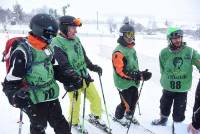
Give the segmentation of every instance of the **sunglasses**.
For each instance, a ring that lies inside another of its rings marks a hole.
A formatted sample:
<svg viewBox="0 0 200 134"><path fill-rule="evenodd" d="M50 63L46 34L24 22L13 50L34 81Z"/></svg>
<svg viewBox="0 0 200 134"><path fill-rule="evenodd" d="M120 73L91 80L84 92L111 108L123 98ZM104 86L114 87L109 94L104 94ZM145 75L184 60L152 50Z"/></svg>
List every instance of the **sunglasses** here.
<svg viewBox="0 0 200 134"><path fill-rule="evenodd" d="M133 39L135 37L135 33L133 32L125 32L124 35L126 38Z"/></svg>

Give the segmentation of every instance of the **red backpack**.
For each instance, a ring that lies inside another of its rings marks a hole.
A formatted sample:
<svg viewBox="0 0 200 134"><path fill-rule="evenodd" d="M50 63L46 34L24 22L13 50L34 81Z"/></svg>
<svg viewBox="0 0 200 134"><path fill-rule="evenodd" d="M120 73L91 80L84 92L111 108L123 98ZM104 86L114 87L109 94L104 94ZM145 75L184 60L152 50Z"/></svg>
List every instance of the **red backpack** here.
<svg viewBox="0 0 200 134"><path fill-rule="evenodd" d="M27 69L29 69L31 65L32 61L32 52L30 47L26 42L26 41L25 37L16 37L12 38L8 40L7 40L4 52L3 51L3 55L2 62L6 62L6 68L7 74L10 68L10 58L12 54L12 52L16 49L18 45L21 45L25 51L27 56Z"/></svg>

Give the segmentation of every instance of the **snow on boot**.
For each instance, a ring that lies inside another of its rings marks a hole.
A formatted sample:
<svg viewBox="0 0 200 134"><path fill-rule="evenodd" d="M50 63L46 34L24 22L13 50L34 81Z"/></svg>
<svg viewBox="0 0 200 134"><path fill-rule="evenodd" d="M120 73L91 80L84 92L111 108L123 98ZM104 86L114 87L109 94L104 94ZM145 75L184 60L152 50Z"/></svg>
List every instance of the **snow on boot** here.
<svg viewBox="0 0 200 134"><path fill-rule="evenodd" d="M79 133L88 134L88 131L85 129L79 124L74 124L73 123L72 128L78 131Z"/></svg>
<svg viewBox="0 0 200 134"><path fill-rule="evenodd" d="M155 119L154 122L153 120L151 124L153 125L157 125L166 126L168 118L167 117L163 117L163 116L159 119Z"/></svg>
<svg viewBox="0 0 200 134"><path fill-rule="evenodd" d="M132 119L132 115L130 115L126 114L125 117L127 120L132 121L130 122L136 125L140 125L139 121L134 117Z"/></svg>
<svg viewBox="0 0 200 134"><path fill-rule="evenodd" d="M91 123L100 124L102 126L106 126L105 122L98 117L100 116L96 116L93 114L89 114L89 122Z"/></svg>
<svg viewBox="0 0 200 134"><path fill-rule="evenodd" d="M119 123L123 126L125 127L128 126L129 122L124 116L122 119L119 119L115 117L113 117L113 121L115 121Z"/></svg>
<svg viewBox="0 0 200 134"><path fill-rule="evenodd" d="M187 129L187 125L182 122L173 122L172 129L172 134L188 134Z"/></svg>

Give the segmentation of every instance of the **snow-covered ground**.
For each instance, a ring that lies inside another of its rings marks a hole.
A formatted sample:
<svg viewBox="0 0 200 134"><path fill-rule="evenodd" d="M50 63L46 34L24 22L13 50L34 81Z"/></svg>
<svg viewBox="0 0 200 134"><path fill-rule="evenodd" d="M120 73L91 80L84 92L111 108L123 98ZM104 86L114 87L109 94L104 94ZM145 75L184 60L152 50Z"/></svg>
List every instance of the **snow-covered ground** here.
<svg viewBox="0 0 200 134"><path fill-rule="evenodd" d="M152 79L144 83L141 95L139 100L141 115L138 114L138 108L136 109L135 116L139 119L140 123L151 130L157 134L170 134L171 132L170 126L172 121L171 116L169 119L168 127L159 127L151 126L150 124L152 120L159 117L159 102L161 95L162 87L160 86L159 79L160 77L158 59L159 53L162 48L166 47L167 43L164 35L159 35L155 38L147 35L141 35L137 34L136 37L136 48L139 60L140 69L142 70L149 69L152 73ZM118 93L114 85L112 75L112 70L111 55L113 50L117 44L116 42L117 38L113 36L109 37L80 36L81 41L85 48L88 56L93 62L99 65L103 68L103 73L102 80L108 111L110 113L114 113L116 107L120 101ZM19 110L9 105L8 101L5 95L1 89L0 94L0 134L14 134L18 133L18 126L17 122L19 119ZM193 82L191 90L188 96L188 101L186 113L185 112L186 118L184 123L188 124L191 120L193 103L194 103L194 95L196 87L199 77L199 73L196 68L194 68L193 77ZM68 107L69 101L67 95L63 100L61 98L65 92L60 84L61 91L60 96L60 100L62 107L64 115L67 116ZM2 53L4 49L6 40L14 36L23 36L19 35L10 34L0 33L0 38L1 42L0 49L0 53ZM111 127L113 130L113 134L122 134L126 133L126 129L117 124L113 124L111 120ZM188 43L188 45L194 48L200 52L200 41L190 40L192 39L186 38L185 39ZM24 113L23 123L24 121L23 127L22 134L29 134L29 121L26 115ZM102 132L97 129L86 122L86 127L91 134L101 134ZM6 74L5 70L5 65L1 61L0 66L0 81L2 82ZM140 134L144 133L145 134L149 132L143 131L132 125L129 132L130 134L135 133ZM98 90L101 96L101 91L98 77L96 73L90 72L95 81ZM53 129L48 126L47 130L47 134L54 134ZM89 114L89 102L86 102L86 115ZM106 122L105 114L103 117ZM3 57L0 55L0 59Z"/></svg>

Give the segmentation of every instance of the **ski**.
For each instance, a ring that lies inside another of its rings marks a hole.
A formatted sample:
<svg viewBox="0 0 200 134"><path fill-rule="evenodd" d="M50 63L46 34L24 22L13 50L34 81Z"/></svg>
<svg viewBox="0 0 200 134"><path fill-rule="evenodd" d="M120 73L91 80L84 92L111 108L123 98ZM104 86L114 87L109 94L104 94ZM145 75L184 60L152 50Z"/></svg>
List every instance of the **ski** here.
<svg viewBox="0 0 200 134"><path fill-rule="evenodd" d="M94 122L93 120L89 119L88 118L88 122L97 128L108 134L112 134L111 130L112 132L112 129L111 129L107 126L105 124L101 124L98 122Z"/></svg>
<svg viewBox="0 0 200 134"><path fill-rule="evenodd" d="M136 126L134 127L139 127L145 131L151 134L156 134L156 133L147 128L138 122L134 122L136 121L132 122L134 121L131 122ZM127 121L129 122L124 123L121 122L114 117L116 116L112 116L110 113L109 115L112 119L115 123L116 122L122 126L126 128L128 128L129 123L130 120Z"/></svg>

